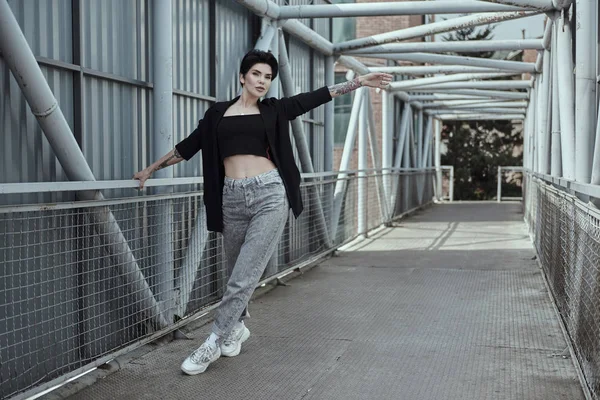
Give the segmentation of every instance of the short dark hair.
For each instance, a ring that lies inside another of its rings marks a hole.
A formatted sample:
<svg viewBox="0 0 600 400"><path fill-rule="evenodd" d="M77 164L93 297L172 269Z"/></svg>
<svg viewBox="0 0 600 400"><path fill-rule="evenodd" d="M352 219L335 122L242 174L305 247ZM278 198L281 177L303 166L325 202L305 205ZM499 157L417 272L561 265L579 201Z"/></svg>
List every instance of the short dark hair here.
<svg viewBox="0 0 600 400"><path fill-rule="evenodd" d="M272 53L254 49L248 52L244 57L241 62L240 69L240 74L245 75L255 64L262 63L266 64L270 66L272 70L272 75L271 79L273 80L277 77L278 71L278 63L276 59Z"/></svg>

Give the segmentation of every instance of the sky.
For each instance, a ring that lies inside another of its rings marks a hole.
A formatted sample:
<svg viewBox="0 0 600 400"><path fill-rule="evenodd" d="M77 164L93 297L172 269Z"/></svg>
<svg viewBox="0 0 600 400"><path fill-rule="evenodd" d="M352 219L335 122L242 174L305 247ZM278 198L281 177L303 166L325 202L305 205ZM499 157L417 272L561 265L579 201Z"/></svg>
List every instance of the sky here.
<svg viewBox="0 0 600 400"><path fill-rule="evenodd" d="M528 39L540 37L543 35L544 31L543 22L546 14L540 14L536 16L501 22L497 24L493 32L495 41L496 40L522 39L522 29L525 29L525 38ZM455 14L441 14L436 17L439 21L443 18L451 19L461 15ZM438 1L455 1L453 0L435 0ZM435 40L439 40L437 36Z"/></svg>

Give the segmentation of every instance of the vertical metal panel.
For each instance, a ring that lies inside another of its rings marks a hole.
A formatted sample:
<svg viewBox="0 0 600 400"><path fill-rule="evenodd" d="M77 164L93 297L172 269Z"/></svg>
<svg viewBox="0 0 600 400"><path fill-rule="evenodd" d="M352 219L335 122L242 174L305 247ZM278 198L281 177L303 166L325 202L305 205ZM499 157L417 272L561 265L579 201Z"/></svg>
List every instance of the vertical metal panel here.
<svg viewBox="0 0 600 400"><path fill-rule="evenodd" d="M72 62L71 5L71 0L39 0L33 1L13 0L9 0L8 3L16 18L34 54L34 55L67 62Z"/></svg>
<svg viewBox="0 0 600 400"><path fill-rule="evenodd" d="M0 58L0 133L0 182L6 183L52 181L67 180L61 168L7 65ZM45 0L36 2L8 1L11 9L15 15L33 52L37 56L68 62L72 60L71 13L71 1ZM72 73L49 68L41 67L69 124L73 127L72 80ZM63 201L73 198L67 194L30 194L5 196L0 199L0 205Z"/></svg>
<svg viewBox="0 0 600 400"><path fill-rule="evenodd" d="M142 81L151 81L151 71L151 42L149 21L151 20L149 0L138 0L132 1L110 0L97 1L91 0L82 0L81 5L83 45L82 66L104 72Z"/></svg>
<svg viewBox="0 0 600 400"><path fill-rule="evenodd" d="M254 14L249 11L244 7L230 0L218 0L216 10L216 59L211 62L216 62L217 90L216 96L218 100L223 100L230 99L236 96L240 87L238 76L240 63L243 57L249 50L253 48L253 34L252 30Z"/></svg>
<svg viewBox="0 0 600 400"><path fill-rule="evenodd" d="M172 4L173 28L173 88L199 94L210 95L209 73L211 60L209 55L211 34L209 27L209 0L173 0Z"/></svg>
<svg viewBox="0 0 600 400"><path fill-rule="evenodd" d="M143 168L154 160L149 160L152 136L152 92L148 89L88 76L83 81L84 101L84 131L82 137L82 146L84 154L97 180L123 179L130 179L135 172ZM131 189L102 192L108 197L135 195L136 191Z"/></svg>

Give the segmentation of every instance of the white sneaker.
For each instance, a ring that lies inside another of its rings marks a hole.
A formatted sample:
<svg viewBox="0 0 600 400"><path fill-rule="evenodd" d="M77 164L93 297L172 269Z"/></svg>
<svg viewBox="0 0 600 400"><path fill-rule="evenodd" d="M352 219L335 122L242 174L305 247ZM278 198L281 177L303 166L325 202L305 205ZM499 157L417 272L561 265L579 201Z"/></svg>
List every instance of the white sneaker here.
<svg viewBox="0 0 600 400"><path fill-rule="evenodd" d="M202 373L206 370L209 364L217 360L221 355L220 345L212 346L207 342L206 342L188 356L184 361L181 366L183 372L189 375L194 375Z"/></svg>
<svg viewBox="0 0 600 400"><path fill-rule="evenodd" d="M249 330L242 322L241 326L236 329L234 328L229 336L222 341L220 347L222 355L226 357L233 357L239 355L241 348L241 344L249 338L250 334Z"/></svg>

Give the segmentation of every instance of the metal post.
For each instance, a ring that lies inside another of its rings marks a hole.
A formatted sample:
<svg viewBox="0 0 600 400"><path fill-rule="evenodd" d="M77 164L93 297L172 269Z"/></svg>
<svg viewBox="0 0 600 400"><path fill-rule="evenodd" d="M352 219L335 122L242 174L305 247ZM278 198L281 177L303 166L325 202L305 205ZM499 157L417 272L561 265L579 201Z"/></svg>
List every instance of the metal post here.
<svg viewBox="0 0 600 400"><path fill-rule="evenodd" d="M433 118L429 115L426 120L425 127L423 132L424 136L423 153L421 159L421 168L428 168L428 162L432 132L432 122Z"/></svg>
<svg viewBox="0 0 600 400"><path fill-rule="evenodd" d="M324 171L333 171L334 155L334 102L332 101L325 104L324 121ZM330 222L333 212L334 190L333 184L324 184L324 194L326 214L326 220ZM333 56L327 56L325 59L325 85L329 87L335 84L334 73L334 67L335 60ZM332 231L331 226L329 227L330 232ZM333 235L330 239L334 240Z"/></svg>
<svg viewBox="0 0 600 400"><path fill-rule="evenodd" d="M172 106L173 102L172 51L172 7L171 0L154 0L152 17L153 69L153 122L154 126L152 152L152 159L158 159L173 149L173 123ZM174 284L173 219L172 200L152 206L150 220L154 226L152 239L156 248L156 259L155 270L157 285L157 296L160 301L167 320L172 321L174 294ZM172 179L174 175L174 168L166 168L155 172L154 177ZM154 194L164 194L173 192L172 187L165 186L154 190Z"/></svg>
<svg viewBox="0 0 600 400"><path fill-rule="evenodd" d="M576 5L576 13L577 25L575 42L576 46L575 92L576 106L575 116L576 136L575 145L576 159L575 172L577 181L583 183L590 183L593 158L593 150L595 142L596 92L596 66L597 60L596 53L598 36L595 25L595 21L598 17L597 10L597 0L577 0Z"/></svg>
<svg viewBox="0 0 600 400"><path fill-rule="evenodd" d="M558 61L558 68L559 106L561 135L563 178L575 180L575 142L574 97L573 69L572 54L572 39L570 23L567 16L567 12L563 10L562 15L558 23L559 25L557 39Z"/></svg>
<svg viewBox="0 0 600 400"><path fill-rule="evenodd" d="M312 162L303 128L303 124L299 118L295 118L291 123L296 146L301 165L302 171L306 173L313 173L314 171ZM295 95L290 65L282 31L279 31L280 37L279 47L280 57L279 63L280 71L280 77L284 94L287 97ZM317 194L315 186L309 186L309 200L316 213L316 224L319 226L317 230L323 234L323 241L327 247L331 247L331 241L320 198Z"/></svg>
<svg viewBox="0 0 600 400"><path fill-rule="evenodd" d="M279 36L276 29L275 29L269 49L273 55L278 61L279 58ZM266 95L267 98L273 97L278 98L280 97L280 84L281 80L279 79L270 86L269 90ZM275 24L275 22L272 23Z"/></svg>
<svg viewBox="0 0 600 400"><path fill-rule="evenodd" d="M368 131L369 147L371 152L373 168L380 169L382 168L381 158L379 154L377 138L377 133L370 93L367 89L366 94L366 115L368 123ZM376 173L375 177L377 194L383 221L387 224L389 215L388 212L388 202L383 178L382 174Z"/></svg>
<svg viewBox="0 0 600 400"><path fill-rule="evenodd" d="M436 180L436 192L438 197L438 201L442 201L442 181L441 158L441 122L439 119L435 119L435 158Z"/></svg>
<svg viewBox="0 0 600 400"><path fill-rule="evenodd" d="M404 106L399 125L400 125L400 131L398 137L396 148L396 156L394 162L394 172L399 174L393 181L393 185L391 190L392 196L391 204L392 204L390 217L393 218L393 214L396 207L398 188L401 178L399 170L402 164L403 158L405 153L405 149L407 141L406 136L407 138L408 127L410 116L410 106L407 102Z"/></svg>
<svg viewBox="0 0 600 400"><path fill-rule="evenodd" d="M73 181L94 181L95 178L85 159L57 102L6 0L0 0L0 52L6 62L55 154L69 179ZM140 312L158 328L166 327L167 323L161 312L160 308L123 235L114 216L107 207L96 207L88 212L102 245L110 255L124 280L129 286ZM77 194L80 200L103 200L102 194L97 191L84 191Z"/></svg>
<svg viewBox="0 0 600 400"><path fill-rule="evenodd" d="M416 130L417 128L416 134L417 138L416 143L416 164L417 168L423 168L422 156L423 152L423 141L424 131L423 133L424 125L424 115L422 110L418 110L417 115L417 123Z"/></svg>
<svg viewBox="0 0 600 400"><path fill-rule="evenodd" d="M501 195L502 171L502 167L500 166L498 167L497 180L497 202L500 203L502 194Z"/></svg>
<svg viewBox="0 0 600 400"><path fill-rule="evenodd" d="M540 98L538 110L540 118L539 120L540 124L538 131L539 131L539 151L538 156L539 172L545 174L550 174L550 153L551 149L550 134L549 132L551 119L549 117L549 104L548 100L550 95L551 81L550 69L551 61L551 53L548 51L544 51L543 60L543 73L538 76L538 81L540 93ZM546 22L549 24L552 22Z"/></svg>
<svg viewBox="0 0 600 400"><path fill-rule="evenodd" d="M357 203L358 217L357 234L366 236L367 232L367 212L368 202L365 197L367 194L367 176L365 171L368 167L367 150L367 114L368 110L367 103L368 99L366 96L363 100L361 109L359 114L358 131L358 173L357 192L358 196Z"/></svg>
<svg viewBox="0 0 600 400"><path fill-rule="evenodd" d="M552 79L551 102L551 133L551 175L555 177L562 177L561 141L559 105L558 69L557 33L559 28L558 23L555 22L553 28L552 45L552 49L551 53L552 59L551 73Z"/></svg>
<svg viewBox="0 0 600 400"><path fill-rule="evenodd" d="M261 34L256 43L254 48L258 50L264 51L268 51L272 43L274 37L276 33L276 29L270 19L266 18L261 18Z"/></svg>
<svg viewBox="0 0 600 400"><path fill-rule="evenodd" d="M381 134L382 148L383 187L386 200L390 198L390 169L392 166L392 136L393 132L390 128L390 121L392 117L392 108L393 110L392 95L387 91L382 91L381 95L382 107L382 130Z"/></svg>
<svg viewBox="0 0 600 400"><path fill-rule="evenodd" d="M356 92L353 102L342 155L340 164L339 171L346 171L350 163L356 137L356 130L361 106L366 88L359 88ZM334 192L334 205L331 226L331 237L335 241L344 196L346 191L347 179L347 173L340 172L337 176Z"/></svg>
<svg viewBox="0 0 600 400"><path fill-rule="evenodd" d="M533 11L529 12L521 11L514 12L486 13L470 15L413 27L404 29L352 40L337 44L334 48L336 52L342 52L353 49L399 41L417 38L430 35L447 32L462 28L485 25L496 22L511 20L538 14L541 11Z"/></svg>

